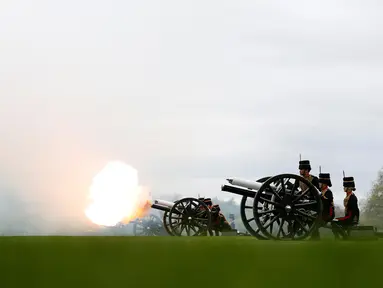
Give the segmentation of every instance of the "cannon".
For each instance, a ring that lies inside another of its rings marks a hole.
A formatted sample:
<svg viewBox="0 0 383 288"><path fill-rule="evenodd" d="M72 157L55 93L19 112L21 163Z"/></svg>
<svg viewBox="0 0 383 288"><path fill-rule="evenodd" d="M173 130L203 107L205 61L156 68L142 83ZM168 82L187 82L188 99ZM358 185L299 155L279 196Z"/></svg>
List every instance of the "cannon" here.
<svg viewBox="0 0 383 288"><path fill-rule="evenodd" d="M165 235L164 227L160 217L157 216L153 214L140 218L138 218L130 222L129 224L133 224L133 232L135 236L161 236Z"/></svg>
<svg viewBox="0 0 383 288"><path fill-rule="evenodd" d="M212 216L211 210L202 200L189 197L188 198L184 198L174 202L171 202L163 200L154 200L154 203L150 206L154 209L160 210L164 212L163 219L163 225L168 234L172 236L184 236L184 232L188 236L205 236L211 228Z"/></svg>
<svg viewBox="0 0 383 288"><path fill-rule="evenodd" d="M255 181L231 178L227 179L228 183L221 186L222 191L236 194L242 196L240 207L241 218L245 227L250 234L260 240L302 240L310 237L313 231L318 227L323 209L319 191L307 180L299 175L293 174L282 174L271 177L265 177Z"/></svg>
<svg viewBox="0 0 383 288"><path fill-rule="evenodd" d="M207 236L208 232L212 236L219 236L219 233L232 231L230 224L220 220L224 219L221 214L219 205L208 206L204 201L204 197L198 199L187 197L174 202L171 202L163 200L155 200L151 207L154 209L164 211L163 220L164 227L170 236Z"/></svg>

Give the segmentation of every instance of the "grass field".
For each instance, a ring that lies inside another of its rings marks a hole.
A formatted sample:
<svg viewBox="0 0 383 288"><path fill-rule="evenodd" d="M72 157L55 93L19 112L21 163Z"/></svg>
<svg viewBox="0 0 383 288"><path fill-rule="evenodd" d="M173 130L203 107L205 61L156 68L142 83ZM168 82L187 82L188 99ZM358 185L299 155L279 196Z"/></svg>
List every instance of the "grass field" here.
<svg viewBox="0 0 383 288"><path fill-rule="evenodd" d="M333 241L311 242L290 242L258 241L250 237L95 237L2 237L0 241L0 288L26 287L52 288L59 287L155 287L239 287L319 287L380 287L379 279L382 279L381 268L383 264L383 241L361 242L337 242Z"/></svg>

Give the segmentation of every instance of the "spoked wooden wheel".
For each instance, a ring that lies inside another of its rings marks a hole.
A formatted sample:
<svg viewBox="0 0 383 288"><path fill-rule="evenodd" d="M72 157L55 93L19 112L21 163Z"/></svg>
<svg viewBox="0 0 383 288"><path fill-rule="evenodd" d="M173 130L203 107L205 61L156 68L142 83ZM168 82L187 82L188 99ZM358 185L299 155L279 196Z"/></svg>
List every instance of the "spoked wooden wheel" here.
<svg viewBox="0 0 383 288"><path fill-rule="evenodd" d="M266 180L256 194L253 205L253 212L256 223L263 235L269 239L280 240L302 240L309 237L319 223L322 211L322 205L319 192L309 181L298 175L292 174L282 174L270 178ZM304 184L306 189L302 190L300 187L300 184Z"/></svg>
<svg viewBox="0 0 383 288"><path fill-rule="evenodd" d="M209 209L205 203L201 201L194 198L185 198L175 202L169 213L169 226L172 232L176 236L202 236L207 234L207 232L211 227L211 214Z"/></svg>
<svg viewBox="0 0 383 288"><path fill-rule="evenodd" d="M262 234L255 221L255 218L253 212L253 208L254 198L243 196L240 205L240 215L243 223L247 231L253 236L260 240L268 240L268 238L262 235ZM268 179L271 177L265 177L258 180L256 181L262 183L263 183Z"/></svg>
<svg viewBox="0 0 383 288"><path fill-rule="evenodd" d="M163 223L165 231L171 236L174 236L174 234L171 229L169 219L169 212L167 211L166 210L163 216Z"/></svg>
<svg viewBox="0 0 383 288"><path fill-rule="evenodd" d="M139 219L134 223L133 232L135 236L157 236L161 235L163 225L161 219L157 216L152 214L150 215Z"/></svg>

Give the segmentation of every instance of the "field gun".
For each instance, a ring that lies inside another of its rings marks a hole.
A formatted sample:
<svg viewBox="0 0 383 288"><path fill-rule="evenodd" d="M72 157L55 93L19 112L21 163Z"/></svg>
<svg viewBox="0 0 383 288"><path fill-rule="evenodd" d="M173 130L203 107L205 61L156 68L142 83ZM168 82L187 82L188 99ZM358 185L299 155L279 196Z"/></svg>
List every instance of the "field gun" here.
<svg viewBox="0 0 383 288"><path fill-rule="evenodd" d="M129 224L133 224L133 232L135 236L163 236L165 233L163 224L161 220L157 215L151 214L144 217L135 219L135 220L129 222Z"/></svg>
<svg viewBox="0 0 383 288"><path fill-rule="evenodd" d="M302 240L308 238L317 227L319 223L322 212L322 204L319 191L307 179L295 174L281 174L271 177L265 177L255 181L234 178L226 179L228 183L221 186L222 191L240 195L242 196L240 207L240 212L243 223L249 233L258 239L263 240L273 239L278 240Z"/></svg>
<svg viewBox="0 0 383 288"><path fill-rule="evenodd" d="M164 212L163 219L163 224L167 233L172 236L203 236L210 230L212 219L211 212L208 206L203 201L191 197L187 197L174 202L163 200L154 200L154 203L150 207Z"/></svg>
<svg viewBox="0 0 383 288"><path fill-rule="evenodd" d="M187 197L174 202L171 202L163 200L154 200L154 203L150 207L164 212L163 219L164 227L170 236L184 236L184 232L188 236L203 236L212 235L219 236L221 232L224 236L234 231L221 213L219 205L212 205L210 198L197 198Z"/></svg>

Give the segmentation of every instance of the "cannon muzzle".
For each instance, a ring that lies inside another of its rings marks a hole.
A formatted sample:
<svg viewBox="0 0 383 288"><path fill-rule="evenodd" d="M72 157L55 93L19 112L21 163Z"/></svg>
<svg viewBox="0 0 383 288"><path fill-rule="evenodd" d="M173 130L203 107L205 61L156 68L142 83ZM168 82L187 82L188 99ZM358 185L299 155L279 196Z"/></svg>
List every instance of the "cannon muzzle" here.
<svg viewBox="0 0 383 288"><path fill-rule="evenodd" d="M163 200L156 199L158 200L154 200L154 204L151 205L151 208L167 212L169 212L172 207L173 207L174 203L169 201Z"/></svg>
<svg viewBox="0 0 383 288"><path fill-rule="evenodd" d="M169 212L171 208L155 204L152 204L151 208L163 211L165 212Z"/></svg>

